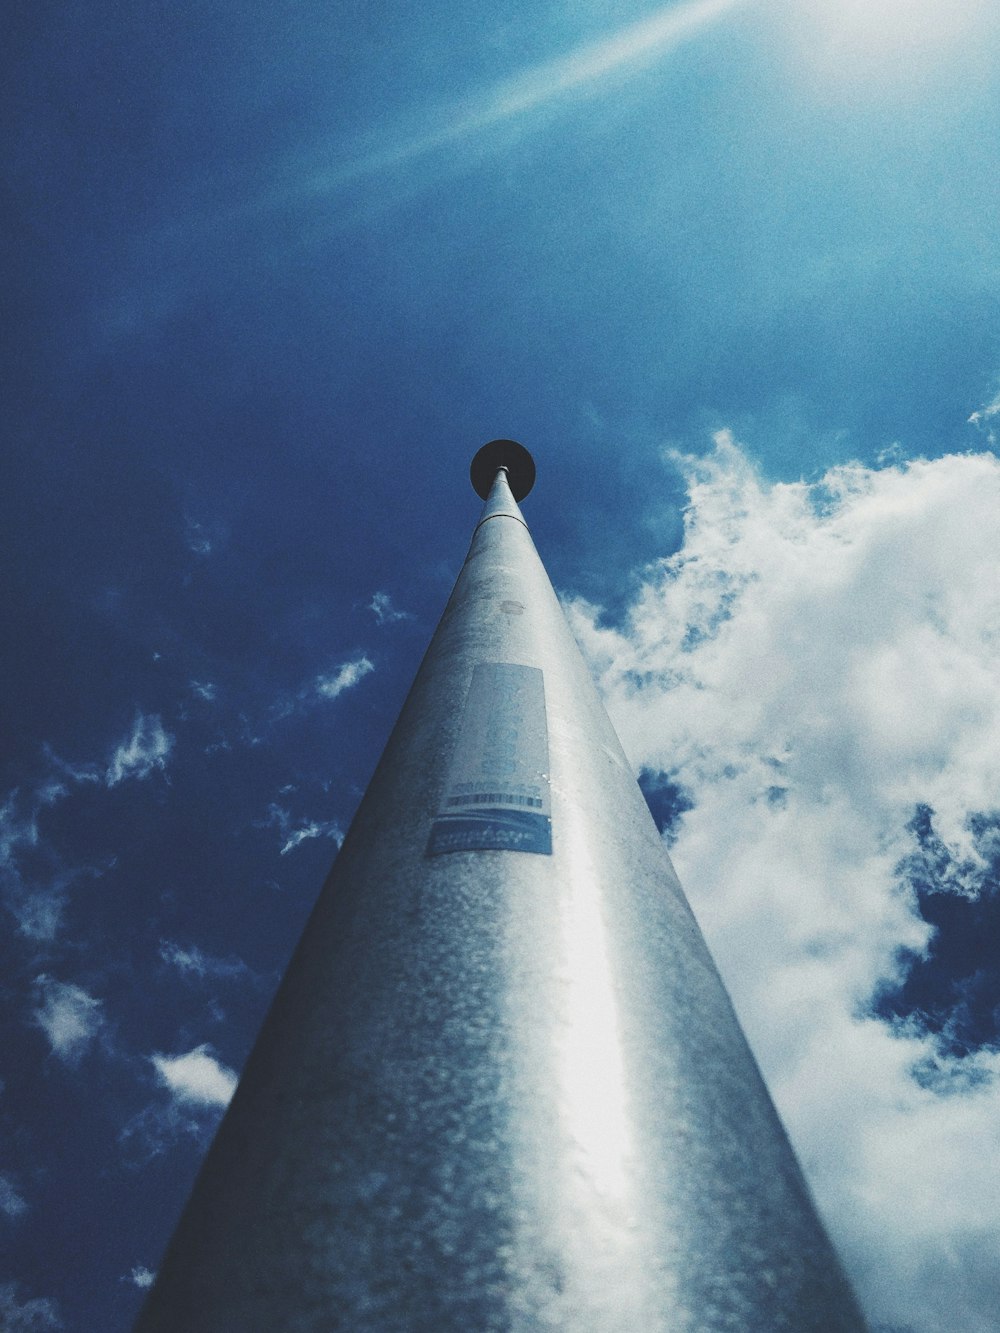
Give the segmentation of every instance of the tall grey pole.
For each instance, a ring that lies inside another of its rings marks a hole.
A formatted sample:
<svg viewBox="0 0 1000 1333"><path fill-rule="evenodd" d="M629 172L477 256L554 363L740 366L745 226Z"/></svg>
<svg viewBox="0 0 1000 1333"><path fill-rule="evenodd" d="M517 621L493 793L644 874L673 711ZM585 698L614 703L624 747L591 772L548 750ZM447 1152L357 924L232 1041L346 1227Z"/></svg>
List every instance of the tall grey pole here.
<svg viewBox="0 0 1000 1333"><path fill-rule="evenodd" d="M535 476L530 454L512 441L493 441L473 460L473 481L486 503L454 592L247 1065L138 1322L137 1333L464 1333L563 1330L579 1333L844 1333L865 1327L674 871L517 508Z"/></svg>

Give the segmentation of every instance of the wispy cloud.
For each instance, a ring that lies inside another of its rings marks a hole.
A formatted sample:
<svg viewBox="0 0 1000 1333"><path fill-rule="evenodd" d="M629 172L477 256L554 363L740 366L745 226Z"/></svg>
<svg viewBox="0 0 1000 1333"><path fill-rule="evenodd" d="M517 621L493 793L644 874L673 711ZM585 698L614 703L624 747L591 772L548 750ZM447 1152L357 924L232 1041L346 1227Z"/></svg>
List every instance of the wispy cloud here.
<svg viewBox="0 0 1000 1333"><path fill-rule="evenodd" d="M180 1104L213 1107L225 1107L229 1102L237 1085L237 1074L217 1060L206 1043L178 1056L155 1054L150 1058L160 1082Z"/></svg>
<svg viewBox="0 0 1000 1333"><path fill-rule="evenodd" d="M18 933L30 941L50 941L55 938L61 926L66 905L66 894L55 885L45 889L39 889L25 893L16 899L11 899L8 904L18 923Z"/></svg>
<svg viewBox="0 0 1000 1333"><path fill-rule="evenodd" d="M39 975L35 981L35 992L38 1003L33 1012L34 1021L46 1034L53 1053L67 1064L75 1065L97 1035L104 1023L101 1002L77 985L58 981L46 975Z"/></svg>
<svg viewBox="0 0 1000 1333"><path fill-rule="evenodd" d="M135 1265L127 1276L122 1279L141 1289L147 1289L152 1287L156 1276L155 1272L143 1265Z"/></svg>
<svg viewBox="0 0 1000 1333"><path fill-rule="evenodd" d="M298 846L304 841L319 837L325 837L334 841L339 845L343 838L343 833L339 825L334 821L317 822L313 821L294 829L289 835L280 851L280 855L285 855Z"/></svg>
<svg viewBox="0 0 1000 1333"><path fill-rule="evenodd" d="M130 735L115 746L108 764L72 763L60 757L49 744L41 746L47 770L32 783L11 791L0 806L0 899L17 922L18 934L31 941L50 941L57 935L71 885L79 879L103 874L102 867L91 865L67 867L51 839L42 835L43 815L70 799L82 787L97 785L116 786L129 778L142 779L165 767L173 742L158 716L145 716L138 713Z"/></svg>
<svg viewBox="0 0 1000 1333"><path fill-rule="evenodd" d="M100 781L100 774L96 765L89 763L75 764L62 758L51 745L45 744L42 748L45 756L58 778L49 778L43 785L42 792L55 786L60 795L68 790L67 783L71 786L81 784L96 783Z"/></svg>
<svg viewBox="0 0 1000 1333"><path fill-rule="evenodd" d="M968 419L969 424L974 425L984 433L990 445L996 445L998 440L996 425L996 419L1000 414L1000 391L989 402L979 409L972 413Z"/></svg>
<svg viewBox="0 0 1000 1333"><path fill-rule="evenodd" d="M111 788L128 779L144 779L157 771L163 771L175 739L165 731L160 716L138 713L129 736L118 745L114 751L106 771L105 781Z"/></svg>
<svg viewBox="0 0 1000 1333"><path fill-rule="evenodd" d="M15 866L19 854L37 848L40 840L38 818L42 809L57 802L68 790L64 784L44 781L26 799L17 788L10 792L0 810L0 869L8 870Z"/></svg>
<svg viewBox="0 0 1000 1333"><path fill-rule="evenodd" d="M412 618L410 613L396 609L393 605L389 593L382 591L376 591L368 605L379 625L389 624Z"/></svg>
<svg viewBox="0 0 1000 1333"><path fill-rule="evenodd" d="M214 534L204 525L189 517L185 522L185 540L188 547L194 554L204 558L210 555L214 548Z"/></svg>
<svg viewBox="0 0 1000 1333"><path fill-rule="evenodd" d="M22 857L36 848L39 842L38 815L41 803L38 799L30 801L30 809L25 810L20 791L12 791L0 809L0 881L3 887L4 904L18 922L18 932L30 938L51 938L57 928L62 902L61 896L50 892L43 894L27 885L21 865Z"/></svg>
<svg viewBox="0 0 1000 1333"><path fill-rule="evenodd" d="M300 845L303 841L321 837L329 838L339 846L343 839L343 830L336 821L294 820L289 811L275 803L271 804L266 820L260 821L259 827L277 827L285 838L279 854L285 855Z"/></svg>
<svg viewBox="0 0 1000 1333"><path fill-rule="evenodd" d="M363 655L346 662L330 674L318 676L315 681L315 691L323 699L332 700L357 683L374 670L374 666L367 656Z"/></svg>
<svg viewBox="0 0 1000 1333"><path fill-rule="evenodd" d="M191 680L189 686L193 693L199 698L205 701L213 701L217 693L217 686L211 682L202 682Z"/></svg>
<svg viewBox="0 0 1000 1333"><path fill-rule="evenodd" d="M268 722L276 724L339 698L342 694L351 689L375 670L374 664L366 654L359 653L327 671L319 673L302 683L296 691L281 691L275 698L270 708ZM262 737L246 720L245 731L245 740L251 745L261 744Z"/></svg>
<svg viewBox="0 0 1000 1333"><path fill-rule="evenodd" d="M61 1330L64 1326L56 1302L49 1298L38 1297L21 1301L16 1283L0 1283L0 1328L5 1333L47 1333L51 1330Z"/></svg>
<svg viewBox="0 0 1000 1333"><path fill-rule="evenodd" d="M0 1173L0 1212L10 1219L14 1219L22 1215L27 1210L27 1203L17 1189L11 1177L6 1173Z"/></svg>
<svg viewBox="0 0 1000 1333"><path fill-rule="evenodd" d="M125 1165L140 1169L184 1140L192 1141L204 1150L207 1146L235 1086L236 1075L217 1061L203 1045L185 1056L171 1057L159 1055L150 1058L160 1085L160 1093L157 1099L128 1120L118 1135Z"/></svg>
<svg viewBox="0 0 1000 1333"><path fill-rule="evenodd" d="M75 770L62 766L71 777L54 779L51 775L44 778L32 789L11 791L0 809L0 894L4 905L17 922L18 934L31 941L51 941L58 932L70 885L79 878L99 873L92 867L65 868L53 849L42 836L39 822L44 811L60 802L70 794L75 785L97 780L96 772L89 768ZM45 751L49 760L55 761L50 751Z"/></svg>
<svg viewBox="0 0 1000 1333"><path fill-rule="evenodd" d="M198 979L229 979L249 975L249 967L238 957L221 958L206 954L196 946L183 947L173 941L161 940L159 946L159 953L162 960L186 977Z"/></svg>
<svg viewBox="0 0 1000 1333"><path fill-rule="evenodd" d="M600 675L610 710L634 764L665 774L684 795L672 854L813 1186L872 1314L898 1328L987 1330L995 1326L994 1238L1000 1229L1000 1139L1000 1052L989 1046L958 1055L922 1023L894 1024L877 1017L874 998L934 943L911 884L914 809L932 808L938 840L961 883L943 879L938 890L976 896L989 884L976 814L996 810L1000 788L1000 635L1000 462L991 454L953 456L875 469L846 464L813 484L767 485L738 446L723 433L708 459L678 458L691 493L682 549L648 570L625 627L617 632L577 605L574 625Z"/></svg>

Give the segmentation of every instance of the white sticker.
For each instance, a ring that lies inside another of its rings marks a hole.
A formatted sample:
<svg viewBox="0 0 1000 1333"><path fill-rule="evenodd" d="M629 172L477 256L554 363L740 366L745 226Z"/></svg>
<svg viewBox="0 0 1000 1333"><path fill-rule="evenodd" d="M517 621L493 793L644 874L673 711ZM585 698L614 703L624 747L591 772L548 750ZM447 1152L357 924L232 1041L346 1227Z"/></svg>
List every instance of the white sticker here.
<svg viewBox="0 0 1000 1333"><path fill-rule="evenodd" d="M547 735L543 675L539 668L507 663L481 663L475 667L465 704L458 739L442 803L431 830L426 854L430 856L456 851L507 850L552 854Z"/></svg>

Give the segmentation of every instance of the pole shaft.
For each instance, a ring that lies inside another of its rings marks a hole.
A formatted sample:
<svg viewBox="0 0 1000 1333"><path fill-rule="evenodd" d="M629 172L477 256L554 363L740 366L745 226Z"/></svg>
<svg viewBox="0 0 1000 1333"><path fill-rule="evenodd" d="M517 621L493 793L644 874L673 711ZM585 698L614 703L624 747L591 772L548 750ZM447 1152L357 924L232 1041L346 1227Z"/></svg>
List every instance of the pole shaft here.
<svg viewBox="0 0 1000 1333"><path fill-rule="evenodd" d="M585 1333L846 1332L865 1328L706 947L501 470L447 609L270 1012L137 1326L137 1333L472 1331L558 1329Z"/></svg>

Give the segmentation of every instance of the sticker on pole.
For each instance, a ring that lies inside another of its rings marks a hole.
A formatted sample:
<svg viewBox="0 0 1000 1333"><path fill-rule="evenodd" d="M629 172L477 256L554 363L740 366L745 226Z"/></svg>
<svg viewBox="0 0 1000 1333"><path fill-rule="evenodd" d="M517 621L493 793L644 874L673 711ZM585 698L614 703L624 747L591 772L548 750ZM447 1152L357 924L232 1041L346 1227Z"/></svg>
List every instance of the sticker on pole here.
<svg viewBox="0 0 1000 1333"><path fill-rule="evenodd" d="M433 856L451 852L485 850L509 850L551 855L551 812L548 779L548 743L542 670L510 663L481 663L475 667L464 708L455 752L443 800L431 830L426 855Z"/></svg>

